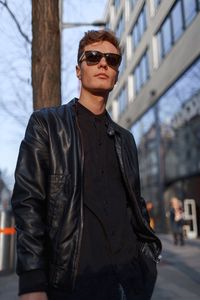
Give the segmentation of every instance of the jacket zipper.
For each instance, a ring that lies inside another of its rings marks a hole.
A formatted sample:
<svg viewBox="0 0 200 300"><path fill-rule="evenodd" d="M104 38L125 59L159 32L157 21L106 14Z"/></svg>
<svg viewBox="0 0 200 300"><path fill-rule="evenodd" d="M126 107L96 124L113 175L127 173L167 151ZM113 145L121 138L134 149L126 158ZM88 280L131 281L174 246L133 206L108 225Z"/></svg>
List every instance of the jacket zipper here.
<svg viewBox="0 0 200 300"><path fill-rule="evenodd" d="M79 139L81 146L81 181L82 179L81 186L81 226L80 233L78 239L78 246L77 253L75 254L74 271L72 283L73 289L75 286L76 279L77 277L78 269L80 258L80 252L82 239L83 233L83 195L83 177L84 159L84 150L83 146L81 129L80 128L77 117L77 111L76 114L76 118L75 116L76 124L78 129L79 135Z"/></svg>

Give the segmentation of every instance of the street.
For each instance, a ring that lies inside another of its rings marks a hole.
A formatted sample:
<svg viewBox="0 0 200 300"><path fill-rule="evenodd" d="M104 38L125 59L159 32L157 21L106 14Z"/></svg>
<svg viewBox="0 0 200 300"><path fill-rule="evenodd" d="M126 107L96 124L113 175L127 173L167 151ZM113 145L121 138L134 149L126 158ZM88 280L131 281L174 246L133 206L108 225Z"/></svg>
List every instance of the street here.
<svg viewBox="0 0 200 300"><path fill-rule="evenodd" d="M152 300L196 300L200 299L200 240L186 240L185 246L174 246L172 242L172 237L169 235L159 235L163 243L163 247L162 260L158 266L158 277L155 289ZM0 276L0 300L17 300L17 276L14 274L6 276Z"/></svg>
<svg viewBox="0 0 200 300"><path fill-rule="evenodd" d="M186 240L185 246L174 246L170 235L160 235L163 245L162 260L158 266L158 277L155 290L153 295L152 300L170 300L174 299L179 300L196 300L200 299L200 240Z"/></svg>

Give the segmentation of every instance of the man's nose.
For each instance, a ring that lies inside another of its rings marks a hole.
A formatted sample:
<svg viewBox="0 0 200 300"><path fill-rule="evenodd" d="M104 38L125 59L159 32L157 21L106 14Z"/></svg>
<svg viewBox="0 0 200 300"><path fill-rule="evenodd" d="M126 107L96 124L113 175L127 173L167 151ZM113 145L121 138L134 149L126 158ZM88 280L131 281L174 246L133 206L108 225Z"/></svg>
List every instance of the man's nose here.
<svg viewBox="0 0 200 300"><path fill-rule="evenodd" d="M105 57L102 57L101 60L100 60L98 65L101 67L101 66L106 67L108 66L107 62Z"/></svg>

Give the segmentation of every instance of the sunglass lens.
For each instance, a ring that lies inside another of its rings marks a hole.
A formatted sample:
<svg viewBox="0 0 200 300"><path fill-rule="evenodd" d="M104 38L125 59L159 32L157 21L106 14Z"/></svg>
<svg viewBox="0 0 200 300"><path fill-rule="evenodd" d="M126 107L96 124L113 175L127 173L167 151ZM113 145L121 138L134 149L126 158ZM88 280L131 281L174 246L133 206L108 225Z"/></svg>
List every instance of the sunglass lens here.
<svg viewBox="0 0 200 300"><path fill-rule="evenodd" d="M109 65L114 67L119 66L121 60L121 56L116 54L108 53L107 55L106 53L106 58L107 62Z"/></svg>
<svg viewBox="0 0 200 300"><path fill-rule="evenodd" d="M85 51L85 55L87 63L90 64L90 65L99 63L103 56L104 57L106 58L107 64L113 67L118 67L120 64L121 60L121 56L117 54L111 53L102 53L98 51Z"/></svg>
<svg viewBox="0 0 200 300"><path fill-rule="evenodd" d="M101 60L102 56L99 52L93 51L87 51L89 52L85 52L85 54L87 62L93 64L93 63L95 64L99 62Z"/></svg>

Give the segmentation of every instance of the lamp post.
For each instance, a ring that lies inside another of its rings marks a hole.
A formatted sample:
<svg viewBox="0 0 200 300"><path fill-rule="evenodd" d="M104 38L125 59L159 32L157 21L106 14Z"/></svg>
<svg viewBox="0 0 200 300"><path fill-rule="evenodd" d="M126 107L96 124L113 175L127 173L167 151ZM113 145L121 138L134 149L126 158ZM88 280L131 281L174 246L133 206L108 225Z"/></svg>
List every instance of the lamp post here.
<svg viewBox="0 0 200 300"><path fill-rule="evenodd" d="M98 21L91 22L93 23L84 22L78 23L80 22L70 23L67 22L61 23L61 29L71 28L78 27L87 26L91 26L104 27L106 26L106 22L97 20Z"/></svg>

